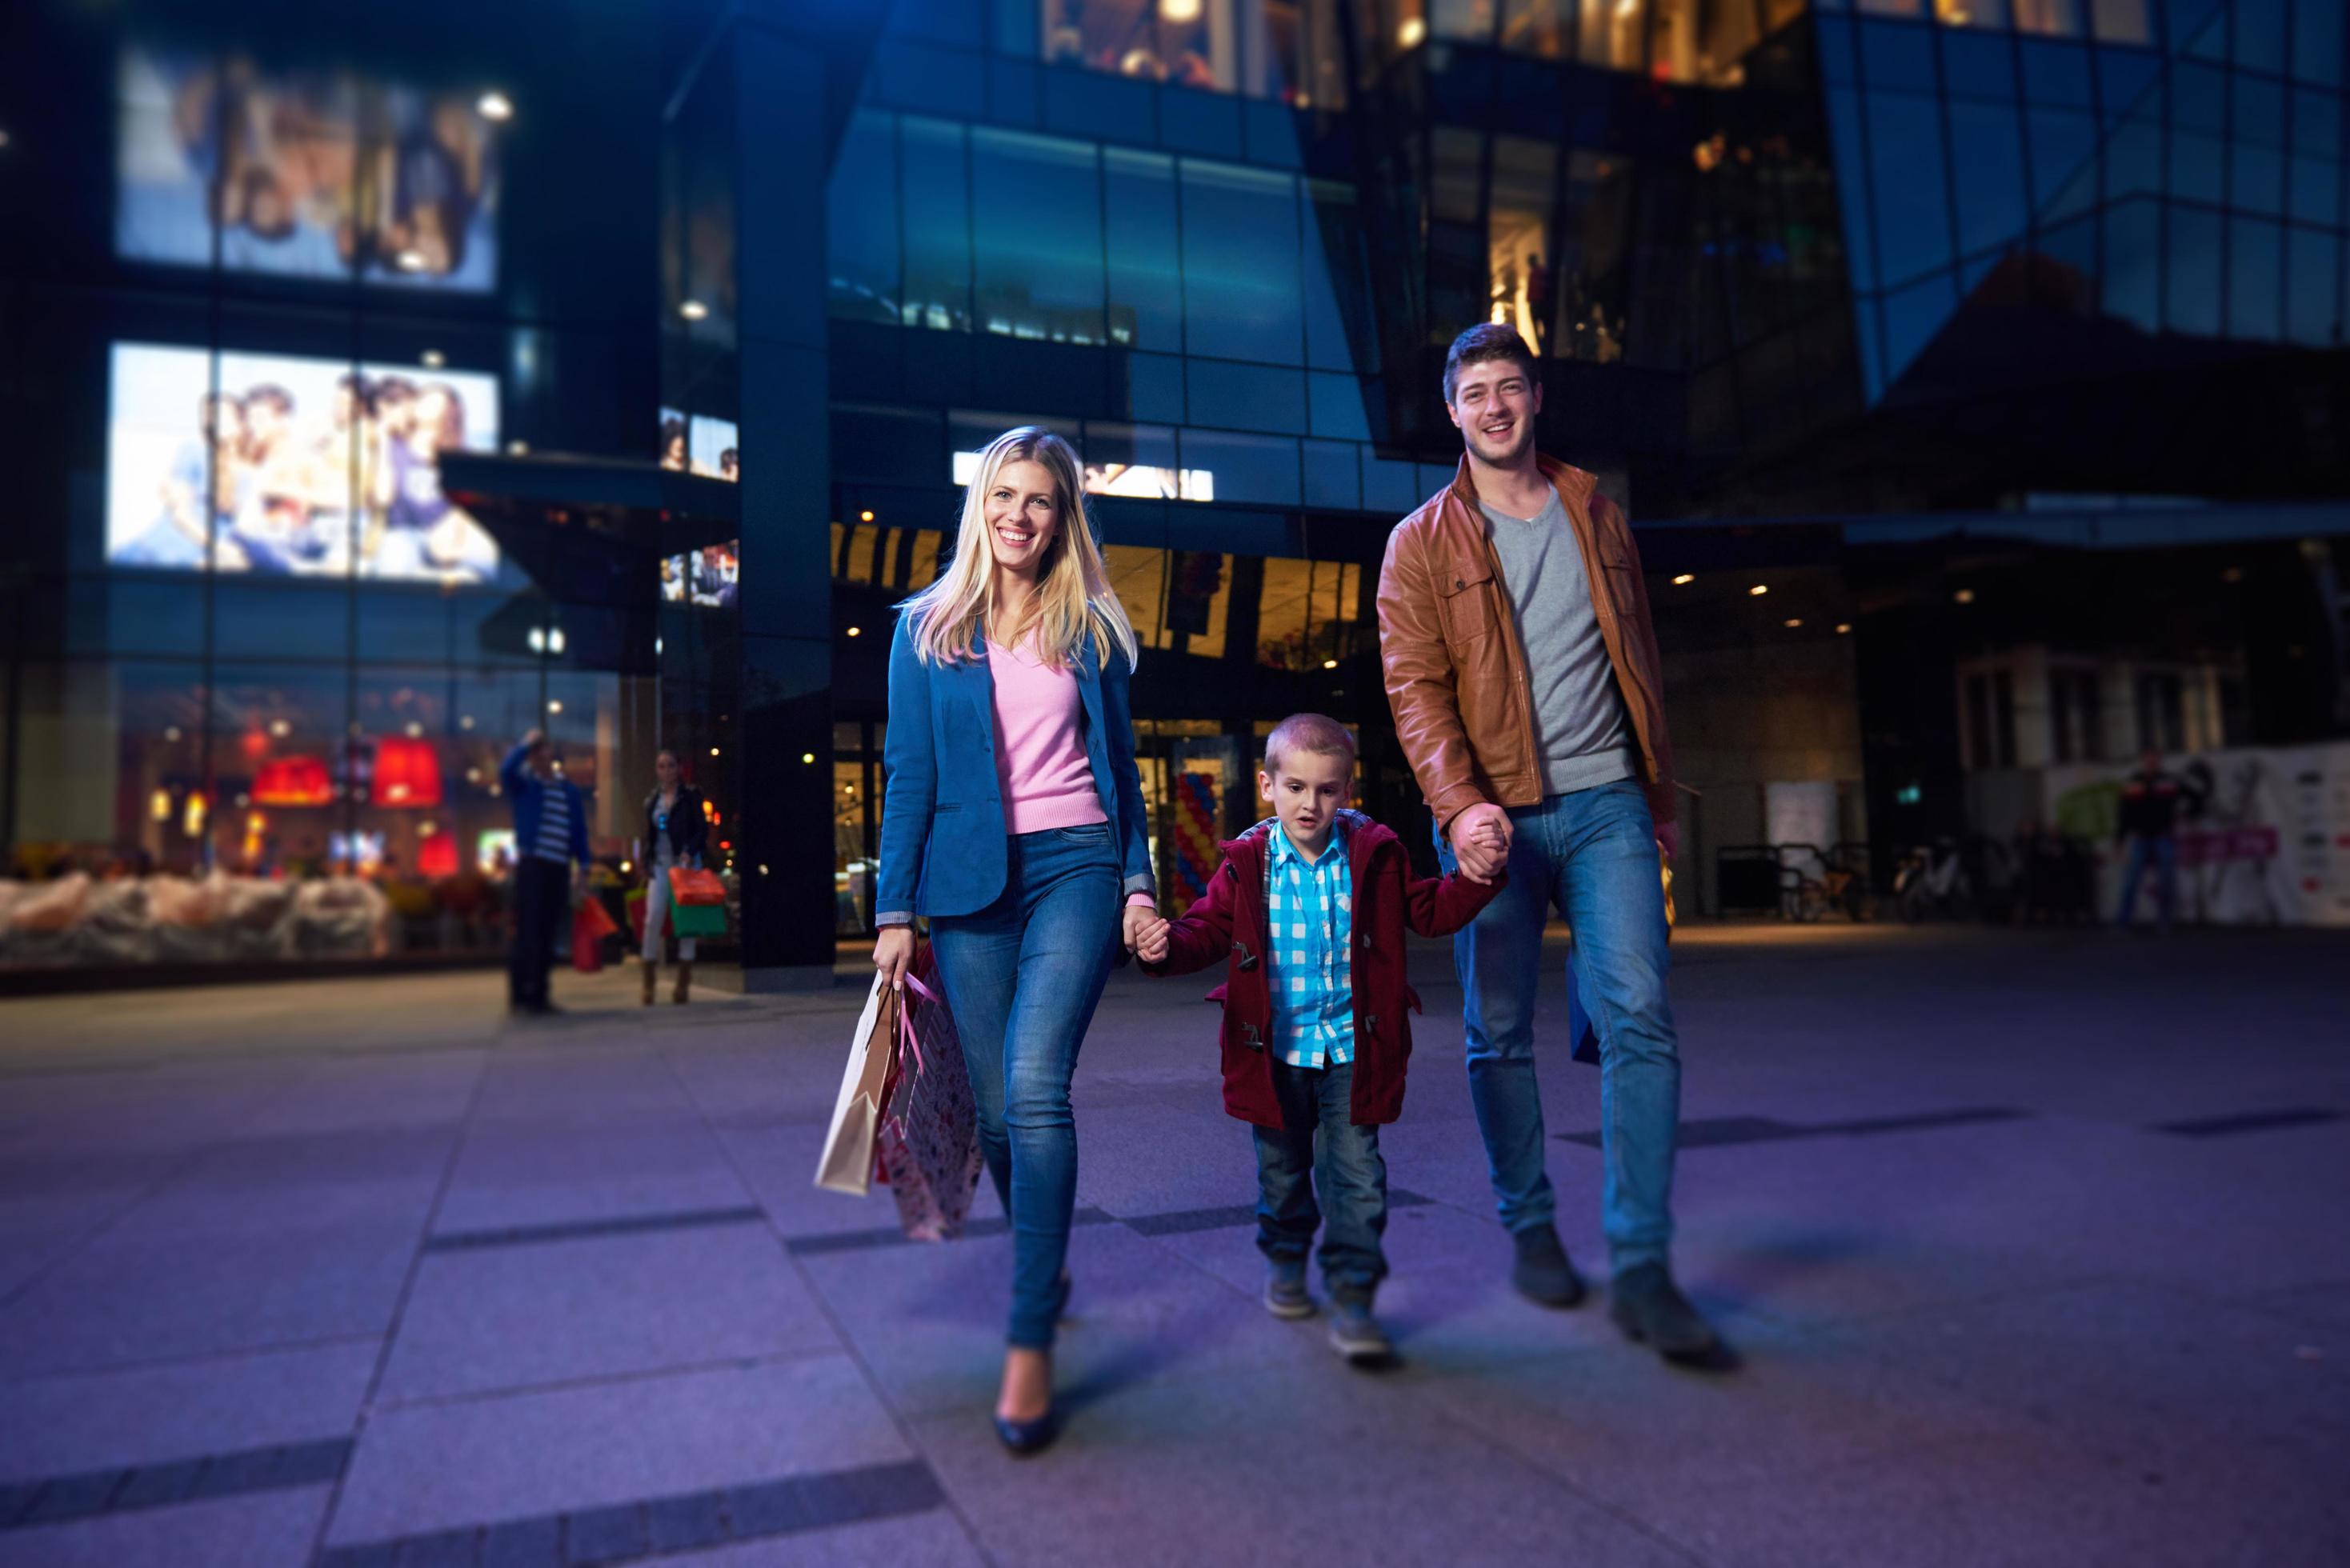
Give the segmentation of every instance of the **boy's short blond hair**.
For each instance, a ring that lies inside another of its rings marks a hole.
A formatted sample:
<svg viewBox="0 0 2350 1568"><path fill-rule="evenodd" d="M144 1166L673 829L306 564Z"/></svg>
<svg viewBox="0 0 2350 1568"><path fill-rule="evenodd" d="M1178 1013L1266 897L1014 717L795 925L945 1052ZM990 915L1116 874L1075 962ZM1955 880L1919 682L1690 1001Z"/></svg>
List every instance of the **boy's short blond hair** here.
<svg viewBox="0 0 2350 1568"><path fill-rule="evenodd" d="M1322 755L1344 755L1350 772L1357 760L1357 747L1350 731L1336 721L1320 713L1300 712L1283 719L1271 732L1264 742L1264 771L1277 775L1286 756L1295 750Z"/></svg>

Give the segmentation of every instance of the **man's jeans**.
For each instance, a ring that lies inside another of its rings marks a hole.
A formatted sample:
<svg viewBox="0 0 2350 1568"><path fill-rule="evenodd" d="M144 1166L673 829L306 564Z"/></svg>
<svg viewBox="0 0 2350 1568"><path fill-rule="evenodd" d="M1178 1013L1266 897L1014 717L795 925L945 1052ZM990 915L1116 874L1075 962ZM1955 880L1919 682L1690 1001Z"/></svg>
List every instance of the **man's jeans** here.
<svg viewBox="0 0 2350 1568"><path fill-rule="evenodd" d="M2133 925L2144 875L2150 866L2155 871L2159 930L2167 932L2171 929L2177 893L2177 840L2168 834L2159 836L2133 836L2129 840L2123 891L2115 921L2124 929Z"/></svg>
<svg viewBox="0 0 2350 1568"><path fill-rule="evenodd" d="M931 940L972 1080L982 1150L1014 1236L1014 1281L1008 1339L1013 1345L1046 1349L1053 1344L1058 1290L1073 1217L1076 1153L1069 1089L1077 1057L1119 940L1120 872L1107 823L1017 835L1008 840L1007 886L991 906L972 915L932 919Z"/></svg>
<svg viewBox="0 0 2350 1568"><path fill-rule="evenodd" d="M1572 927L1569 986L1596 1026L1600 1045L1604 1227L1615 1271L1668 1260L1671 1234L1670 1191L1677 1143L1679 1079L1677 1037L1667 992L1669 954L1653 819L1639 784L1624 781L1548 798L1538 806L1513 809L1508 886L1455 939L1456 963L1464 990L1469 1077L1503 1222L1513 1233L1555 1223L1555 1198L1545 1167L1546 1142L1534 1056L1534 1027L1544 925L1554 905ZM1440 836L1440 858L1449 873L1457 861Z"/></svg>
<svg viewBox="0 0 2350 1568"><path fill-rule="evenodd" d="M1387 1224L1387 1176L1375 1127L1351 1125L1352 1062L1315 1070L1274 1060L1270 1064L1284 1128L1253 1127L1260 1175L1258 1247L1273 1262L1303 1264L1316 1229L1327 1214L1319 1257L1333 1298L1367 1303L1388 1271L1380 1242Z"/></svg>

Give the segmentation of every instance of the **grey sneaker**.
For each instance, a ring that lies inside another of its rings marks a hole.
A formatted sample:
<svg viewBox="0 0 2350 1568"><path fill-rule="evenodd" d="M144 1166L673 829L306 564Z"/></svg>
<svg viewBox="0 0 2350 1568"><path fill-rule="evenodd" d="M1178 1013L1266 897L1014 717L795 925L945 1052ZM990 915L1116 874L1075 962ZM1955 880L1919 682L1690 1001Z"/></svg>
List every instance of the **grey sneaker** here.
<svg viewBox="0 0 2350 1568"><path fill-rule="evenodd" d="M1562 1308L1575 1306L1585 1298L1586 1287L1568 1257L1554 1228L1546 1223L1512 1233L1515 1256L1512 1272L1512 1283L1519 1293L1542 1305Z"/></svg>
<svg viewBox="0 0 2350 1568"><path fill-rule="evenodd" d="M1331 1344L1348 1363L1358 1366L1383 1365L1393 1361L1397 1354L1392 1341L1373 1314L1368 1301L1334 1299L1329 1331Z"/></svg>
<svg viewBox="0 0 2350 1568"><path fill-rule="evenodd" d="M1306 1289L1306 1263L1300 1260L1295 1262L1273 1262L1269 1263L1263 1300L1266 1309L1277 1317L1289 1320L1300 1319L1313 1315L1316 1310L1316 1303Z"/></svg>

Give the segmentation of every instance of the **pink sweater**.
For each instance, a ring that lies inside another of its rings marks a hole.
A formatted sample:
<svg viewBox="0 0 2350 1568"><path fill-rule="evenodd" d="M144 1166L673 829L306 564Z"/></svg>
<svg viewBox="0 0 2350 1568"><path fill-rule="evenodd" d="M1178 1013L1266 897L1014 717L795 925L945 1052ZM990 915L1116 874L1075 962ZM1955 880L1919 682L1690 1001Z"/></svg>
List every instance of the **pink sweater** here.
<svg viewBox="0 0 2350 1568"><path fill-rule="evenodd" d="M1014 835L1106 822L1082 734L1083 711L1076 673L1069 669L1055 670L1036 657L1032 642L1015 649L990 644L986 649L993 687L993 715L996 732L995 759L1008 832Z"/></svg>

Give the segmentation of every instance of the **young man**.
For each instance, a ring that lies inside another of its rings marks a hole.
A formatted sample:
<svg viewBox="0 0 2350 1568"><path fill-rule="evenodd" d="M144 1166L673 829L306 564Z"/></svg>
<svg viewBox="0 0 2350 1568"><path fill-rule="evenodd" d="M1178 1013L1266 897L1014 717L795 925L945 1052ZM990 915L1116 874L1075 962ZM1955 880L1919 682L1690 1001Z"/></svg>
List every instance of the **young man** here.
<svg viewBox="0 0 2350 1568"><path fill-rule="evenodd" d="M1669 1196L1677 1138L1679 1061L1666 984L1669 956L1658 853L1674 848L1674 784L1657 652L1638 552L1623 514L1596 491L1593 475L1539 455L1533 441L1543 397L1530 350L1513 328L1488 324L1461 334L1447 358L1443 393L1466 450L1455 482L1398 525L1388 542L1378 598L1386 681L1399 737L1437 823L1440 857L1479 881L1508 870L1509 885L1456 940L1456 961L1464 990L1470 1082L1503 1221L1513 1238L1515 1287L1544 1305L1575 1305L1585 1290L1558 1238L1532 1045L1543 928L1554 904L1573 928L1570 987L1596 1022L1601 1041L1604 1220L1613 1262L1612 1315L1627 1334L1679 1359L1708 1356L1716 1338L1671 1280Z"/></svg>
<svg viewBox="0 0 2350 1568"><path fill-rule="evenodd" d="M1331 1342L1350 1363L1373 1366L1393 1358L1393 1345L1372 1314L1373 1295L1388 1270L1381 1245L1387 1217L1386 1175L1377 1129L1399 1116L1410 1043L1404 931L1439 937L1460 929L1500 888L1460 878L1412 879L1402 843L1391 830L1345 806L1352 793L1356 742L1336 721L1309 712L1284 719L1268 736L1258 785L1276 814L1230 843L1203 898L1137 947L1147 973L1186 974L1223 961L1222 1050L1227 1112L1253 1125L1259 1173L1259 1247L1269 1262L1265 1306L1281 1318L1305 1318L1315 1310L1305 1282L1308 1248L1326 1216L1320 1257L1332 1303Z"/></svg>
<svg viewBox="0 0 2350 1568"><path fill-rule="evenodd" d="M2175 835L2183 793L2179 779L2164 771L2162 752L2150 747L2142 752L2139 767L2122 785L2116 825L2116 845L2126 851L2125 880L2115 925L2126 930L2133 926L2144 876L2150 867L2155 874L2158 929L2166 936L2171 929L2177 893L2177 846Z"/></svg>
<svg viewBox="0 0 2350 1568"><path fill-rule="evenodd" d="M516 1012L538 1016L557 1012L548 992L552 948L561 933L574 898L584 892L589 848L584 800L578 788L554 771L552 748L543 732L534 727L508 754L500 767L500 782L513 806L517 857L514 879L515 937L510 963L510 1006Z"/></svg>

